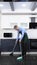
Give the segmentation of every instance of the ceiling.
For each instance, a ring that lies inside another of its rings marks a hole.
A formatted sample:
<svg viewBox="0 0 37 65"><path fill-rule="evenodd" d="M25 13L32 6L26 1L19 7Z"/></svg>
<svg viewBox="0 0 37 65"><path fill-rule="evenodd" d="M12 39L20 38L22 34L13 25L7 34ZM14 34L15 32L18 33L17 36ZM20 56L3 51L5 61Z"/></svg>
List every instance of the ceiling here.
<svg viewBox="0 0 37 65"><path fill-rule="evenodd" d="M0 2L0 11L2 12L6 12L4 13L9 12L25 12L36 11L37 13L37 2Z"/></svg>

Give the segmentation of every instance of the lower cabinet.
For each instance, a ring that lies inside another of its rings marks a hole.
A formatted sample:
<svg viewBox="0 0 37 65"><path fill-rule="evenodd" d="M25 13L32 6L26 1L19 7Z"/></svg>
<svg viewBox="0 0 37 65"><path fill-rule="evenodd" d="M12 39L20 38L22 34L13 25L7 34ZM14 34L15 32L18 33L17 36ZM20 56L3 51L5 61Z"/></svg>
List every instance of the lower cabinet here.
<svg viewBox="0 0 37 65"><path fill-rule="evenodd" d="M13 51L13 47L14 49L16 39L0 39L0 52L9 52ZM28 44L29 50L27 51L33 52L37 52L37 39L29 39L29 43ZM20 50L20 47L18 42L14 51L17 52L21 51Z"/></svg>
<svg viewBox="0 0 37 65"><path fill-rule="evenodd" d="M5 51L6 53L6 51L11 52L12 51L15 44L15 39L1 39L1 51ZM17 44L15 50L13 51L20 51L19 48L19 44Z"/></svg>

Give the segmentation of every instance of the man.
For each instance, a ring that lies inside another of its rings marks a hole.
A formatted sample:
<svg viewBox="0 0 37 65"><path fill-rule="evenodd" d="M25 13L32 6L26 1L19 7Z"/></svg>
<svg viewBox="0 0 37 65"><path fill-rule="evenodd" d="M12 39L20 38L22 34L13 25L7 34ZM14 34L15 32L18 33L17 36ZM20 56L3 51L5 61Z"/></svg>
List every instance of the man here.
<svg viewBox="0 0 37 65"><path fill-rule="evenodd" d="M14 29L18 31L18 34L17 37L16 41L17 43L19 39L19 43L21 43L22 51L22 57L18 57L17 59L19 60L24 59L24 57L26 54L27 49L28 37L25 29L17 26L16 24L14 27ZM21 34L21 38L19 38L19 34Z"/></svg>

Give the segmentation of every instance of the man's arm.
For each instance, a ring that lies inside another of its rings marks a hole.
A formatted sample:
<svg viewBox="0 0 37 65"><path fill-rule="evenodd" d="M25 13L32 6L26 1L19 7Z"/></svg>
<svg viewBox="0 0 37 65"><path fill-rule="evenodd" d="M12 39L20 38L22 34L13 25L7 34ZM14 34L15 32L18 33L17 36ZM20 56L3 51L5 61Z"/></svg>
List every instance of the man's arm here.
<svg viewBox="0 0 37 65"><path fill-rule="evenodd" d="M19 31L17 35L16 42L17 42L19 38Z"/></svg>

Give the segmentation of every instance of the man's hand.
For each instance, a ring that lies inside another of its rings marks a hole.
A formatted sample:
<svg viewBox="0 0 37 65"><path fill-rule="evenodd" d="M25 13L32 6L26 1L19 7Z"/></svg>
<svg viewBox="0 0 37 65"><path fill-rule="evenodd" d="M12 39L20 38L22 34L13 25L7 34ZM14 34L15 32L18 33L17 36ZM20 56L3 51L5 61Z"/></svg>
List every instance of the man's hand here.
<svg viewBox="0 0 37 65"><path fill-rule="evenodd" d="M19 43L21 43L21 40L19 40Z"/></svg>

